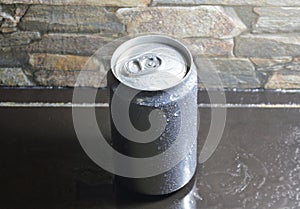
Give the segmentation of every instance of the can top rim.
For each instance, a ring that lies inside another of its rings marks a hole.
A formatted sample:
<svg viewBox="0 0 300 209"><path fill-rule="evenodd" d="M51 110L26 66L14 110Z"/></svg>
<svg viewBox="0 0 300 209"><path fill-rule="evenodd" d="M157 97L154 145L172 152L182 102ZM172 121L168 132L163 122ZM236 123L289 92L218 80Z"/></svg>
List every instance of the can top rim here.
<svg viewBox="0 0 300 209"><path fill-rule="evenodd" d="M184 58L186 62L187 71L186 72L185 76L179 81L170 87L161 89L154 90L156 91L164 90L172 88L176 86L185 80L189 75L191 71L191 67L193 64L193 58L191 53L187 47L182 43L176 39L166 35L141 35L127 41L121 44L115 51L112 56L111 61L111 67L113 75L123 84L131 88L144 91L153 91L153 90L141 89L131 86L125 84L119 77L116 72L116 65L120 56L128 49L132 47L136 46L140 44L154 43L158 43L168 45L175 49L179 51Z"/></svg>

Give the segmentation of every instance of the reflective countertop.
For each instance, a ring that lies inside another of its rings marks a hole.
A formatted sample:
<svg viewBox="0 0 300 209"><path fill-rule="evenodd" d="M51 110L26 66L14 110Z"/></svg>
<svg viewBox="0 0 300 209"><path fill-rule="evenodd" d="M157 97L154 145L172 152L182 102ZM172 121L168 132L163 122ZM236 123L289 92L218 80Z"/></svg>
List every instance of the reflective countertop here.
<svg viewBox="0 0 300 209"><path fill-rule="evenodd" d="M76 138L72 125L70 108L29 108L25 109L21 107L7 108L0 108L2 133L0 144L0 202L1 208L60 208L115 209L159 209L234 208L300 208L300 106L243 106L232 106L227 109L227 117L225 129L221 140L216 150L210 158L203 164L198 164L196 175L188 185L179 191L167 196L144 196L135 194L118 187L114 182L114 176L95 165L85 154ZM206 138L210 124L211 108L207 107L200 107L200 127L198 141L198 147L200 151ZM100 116L98 123L104 124L108 121L107 114L107 107L100 107L96 109ZM51 122L42 125L42 118ZM226 108L221 106L213 108Z"/></svg>

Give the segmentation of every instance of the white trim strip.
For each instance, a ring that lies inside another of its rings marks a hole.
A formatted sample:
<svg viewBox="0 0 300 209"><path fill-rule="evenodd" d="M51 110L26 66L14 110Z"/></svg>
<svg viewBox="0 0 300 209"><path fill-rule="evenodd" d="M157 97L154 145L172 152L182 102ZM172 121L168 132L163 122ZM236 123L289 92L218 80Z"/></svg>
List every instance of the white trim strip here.
<svg viewBox="0 0 300 209"><path fill-rule="evenodd" d="M84 103L80 104L68 103L42 103L38 102L28 103L3 102L0 102L0 109L1 107L18 108L31 108L35 107L44 108L69 108L73 107L80 108L89 108L96 107L105 108L109 107L109 103ZM300 110L300 104L198 104L199 109L200 108L299 108Z"/></svg>
<svg viewBox="0 0 300 209"><path fill-rule="evenodd" d="M300 104L198 104L198 107L201 108L275 108L282 109L287 108L285 109L292 108L296 109L299 108L300 110Z"/></svg>
<svg viewBox="0 0 300 209"><path fill-rule="evenodd" d="M25 107L23 108L29 107L27 108L36 107L42 107L42 108L46 107L56 108L65 107L69 108L70 107L82 107L86 108L91 107L107 107L109 106L108 103L84 103L80 104L66 103L42 103L38 102L26 103L5 102L0 102L0 107Z"/></svg>

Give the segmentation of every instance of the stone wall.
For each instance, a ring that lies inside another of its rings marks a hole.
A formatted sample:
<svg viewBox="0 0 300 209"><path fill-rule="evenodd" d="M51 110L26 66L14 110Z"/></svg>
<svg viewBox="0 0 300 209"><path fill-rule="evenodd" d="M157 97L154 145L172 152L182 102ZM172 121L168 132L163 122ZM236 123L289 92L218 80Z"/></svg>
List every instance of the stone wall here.
<svg viewBox="0 0 300 209"><path fill-rule="evenodd" d="M173 35L183 40L193 53L196 63L201 63L206 56L213 63L223 83L225 88L242 88L291 89L300 88L300 0L228 0L224 1L196 0L75 0L0 0L0 86L74 86L78 73L89 58L97 49L117 38L132 34L157 32ZM81 85L99 87L99 81L95 78L95 72L92 68ZM212 87L217 85L209 69L201 69L201 74L204 80Z"/></svg>

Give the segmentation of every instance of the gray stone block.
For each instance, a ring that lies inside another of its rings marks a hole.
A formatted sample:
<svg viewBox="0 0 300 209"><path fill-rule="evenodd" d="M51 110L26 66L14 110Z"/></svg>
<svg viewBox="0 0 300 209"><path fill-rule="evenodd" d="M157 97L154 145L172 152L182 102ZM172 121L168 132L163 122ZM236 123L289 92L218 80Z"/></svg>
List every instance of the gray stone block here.
<svg viewBox="0 0 300 209"><path fill-rule="evenodd" d="M254 26L254 32L257 33L283 33L300 32L300 7L262 7L258 8L255 8L254 11L260 16L257 21L257 22Z"/></svg>
<svg viewBox="0 0 300 209"><path fill-rule="evenodd" d="M118 6L122 7L127 6L144 6L149 4L151 0L1 0L1 3L10 4L35 4L54 5L82 5L101 6Z"/></svg>
<svg viewBox="0 0 300 209"><path fill-rule="evenodd" d="M25 50L21 48L11 49L13 48L3 47L5 48L0 48L0 67L20 67L25 66L28 61L28 55L22 50Z"/></svg>
<svg viewBox="0 0 300 209"><path fill-rule="evenodd" d="M269 72L277 71L294 72L300 73L300 59L298 58L294 58L296 59L289 61L291 62L279 63L269 66L263 66L258 68L257 70L260 71L266 72L271 71Z"/></svg>
<svg viewBox="0 0 300 209"><path fill-rule="evenodd" d="M157 5L205 5L203 4L212 5L243 5L262 6L300 6L300 2L299 1L291 0L225 0L227 1L221 0L153 0L153 1L152 5L156 6Z"/></svg>
<svg viewBox="0 0 300 209"><path fill-rule="evenodd" d="M81 71L79 70L83 69L89 58L89 57L84 56L68 55L52 54L42 53L35 53L29 55L30 57L29 62L32 68L35 69L53 70L72 71L76 70Z"/></svg>
<svg viewBox="0 0 300 209"><path fill-rule="evenodd" d="M50 86L71 87L77 86L90 87L98 88L100 87L104 87L108 84L107 83L106 79L102 79L106 76L105 75L98 71L73 71L53 70L39 70L34 72L34 80L38 85L45 86ZM82 77L81 75L79 80L78 77L80 73L82 73Z"/></svg>
<svg viewBox="0 0 300 209"><path fill-rule="evenodd" d="M43 35L41 40L32 44L28 47L28 51L32 53L33 52L45 53L64 54L86 55L89 56L102 47L106 44L114 40L114 37L108 36L104 36L100 34L73 34L67 33L69 34L63 33L52 33Z"/></svg>
<svg viewBox="0 0 300 209"><path fill-rule="evenodd" d="M0 68L0 86L32 86L33 84L28 78L25 74L21 68Z"/></svg>
<svg viewBox="0 0 300 209"><path fill-rule="evenodd" d="M3 33L9 33L16 32L17 30L17 26L23 16L26 12L28 8L28 5L0 5L0 31Z"/></svg>
<svg viewBox="0 0 300 209"><path fill-rule="evenodd" d="M263 34L257 35L245 34L247 35L242 35L236 39L235 54L242 57L254 57L267 58L287 56L300 56L300 34Z"/></svg>
<svg viewBox="0 0 300 209"><path fill-rule="evenodd" d="M258 16L253 10L253 7L251 6L232 6L236 12L239 17L247 27L248 29L248 31L252 31L253 25L256 23Z"/></svg>
<svg viewBox="0 0 300 209"><path fill-rule="evenodd" d="M275 72L269 79L265 85L265 89L299 89L300 87L300 73L296 71L277 71L279 72Z"/></svg>
<svg viewBox="0 0 300 209"><path fill-rule="evenodd" d="M255 69L252 63L248 59L226 58L206 58L196 57L195 61L198 71L198 76L200 83L200 87L207 88L257 88L261 87L261 83L256 75Z"/></svg>
<svg viewBox="0 0 300 209"><path fill-rule="evenodd" d="M292 57L288 56L286 57L282 57L266 58L250 58L250 59L258 68L258 69L262 68L267 68L282 64L285 64L290 62L294 59Z"/></svg>
<svg viewBox="0 0 300 209"><path fill-rule="evenodd" d="M20 31L14 33L8 34L2 35L4 34L0 34L0 47L7 47L18 46L27 45L34 41L39 40L40 38L40 33L38 32L26 32Z"/></svg>
<svg viewBox="0 0 300 209"><path fill-rule="evenodd" d="M27 12L22 19L19 25L22 30L27 30L34 31L38 29L39 31L47 33L50 32L63 32L86 33L91 32L114 33L124 33L124 26L119 22L117 18L113 13L106 10L105 8L92 6L52 6L38 5L34 5L29 8Z"/></svg>
<svg viewBox="0 0 300 209"><path fill-rule="evenodd" d="M127 30L130 34L145 33L163 33L185 38L190 37L204 37L227 38L231 38L238 35L247 29L246 27L238 17L233 9L224 9L223 7L215 6L200 6L198 7L163 7L141 8L125 8L117 10L117 15L123 23L127 26Z"/></svg>
<svg viewBox="0 0 300 209"><path fill-rule="evenodd" d="M233 50L234 44L233 39L225 39L219 40L221 39L201 38L187 38L182 40L182 41L190 50L193 55L196 56L202 55L202 56L223 57L229 57L233 56Z"/></svg>

